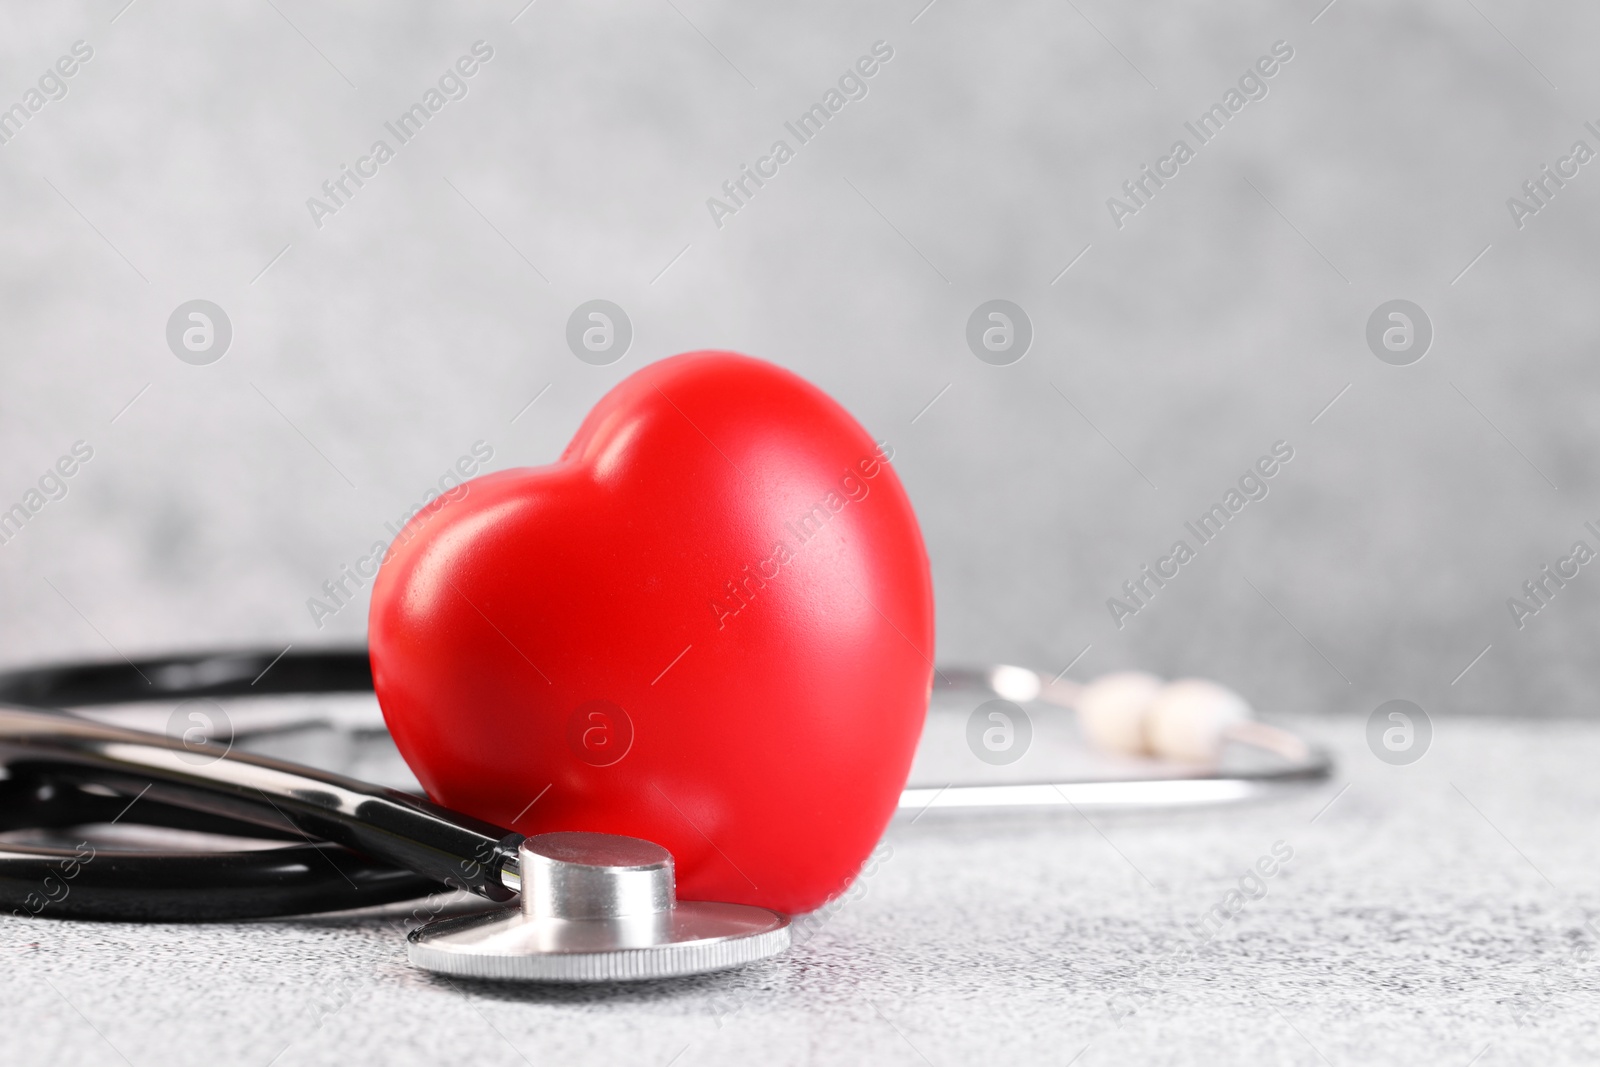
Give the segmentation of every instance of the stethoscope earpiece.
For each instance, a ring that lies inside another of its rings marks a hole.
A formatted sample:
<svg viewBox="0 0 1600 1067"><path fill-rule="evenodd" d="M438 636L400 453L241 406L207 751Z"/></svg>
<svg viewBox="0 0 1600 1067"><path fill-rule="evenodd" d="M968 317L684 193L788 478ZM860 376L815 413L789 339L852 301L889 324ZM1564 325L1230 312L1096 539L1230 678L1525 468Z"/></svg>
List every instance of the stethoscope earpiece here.
<svg viewBox="0 0 1600 1067"><path fill-rule="evenodd" d="M1104 675L1080 688L1071 703L1076 709L1081 730L1089 743L1101 750L1133 756L1145 755L1149 751L1145 727L1149 709L1163 686L1161 679L1143 672L1129 671Z"/></svg>
<svg viewBox="0 0 1600 1067"><path fill-rule="evenodd" d="M1074 702L1083 732L1092 745L1107 751L1188 763L1215 763L1234 726L1254 719L1250 705L1237 692L1210 680L1193 678L1164 683L1157 677L1141 672L1121 672L1103 676L1082 687Z"/></svg>

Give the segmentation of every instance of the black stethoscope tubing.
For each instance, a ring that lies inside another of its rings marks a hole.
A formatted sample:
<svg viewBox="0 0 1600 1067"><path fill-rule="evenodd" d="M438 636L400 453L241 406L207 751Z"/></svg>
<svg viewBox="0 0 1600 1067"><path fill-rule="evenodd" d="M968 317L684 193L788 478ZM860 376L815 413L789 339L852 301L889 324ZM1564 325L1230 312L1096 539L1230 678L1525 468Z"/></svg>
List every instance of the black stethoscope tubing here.
<svg viewBox="0 0 1600 1067"><path fill-rule="evenodd" d="M175 699L372 691L370 667L365 650L289 653L217 652L121 664L101 663L36 668L0 673L0 712L0 760L9 775L0 785L0 829L57 828L112 821L125 812L127 822L292 841L280 847L199 854L0 844L0 907L22 914L132 921L232 920L330 911L410 899L449 887L501 901L514 896L516 848L523 836L451 811L421 798L338 775L215 746L216 759L201 768L189 760L209 753L197 743L110 726L66 713L61 708Z"/></svg>

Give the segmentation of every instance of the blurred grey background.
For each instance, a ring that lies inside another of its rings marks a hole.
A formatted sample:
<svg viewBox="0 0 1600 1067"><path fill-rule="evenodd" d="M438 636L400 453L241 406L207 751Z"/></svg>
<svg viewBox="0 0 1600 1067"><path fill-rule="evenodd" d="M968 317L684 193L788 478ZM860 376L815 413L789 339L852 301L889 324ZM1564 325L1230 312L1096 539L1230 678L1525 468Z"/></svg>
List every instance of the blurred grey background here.
<svg viewBox="0 0 1600 1067"><path fill-rule="evenodd" d="M1076 2L739 4L713 1L329 6L294 0L217 3L114 0L0 11L0 107L23 104L0 153L0 509L16 504L81 439L94 454L0 549L0 661L137 655L199 645L346 643L364 638L365 597L317 627L306 606L479 440L493 446L491 469L551 462L593 402L646 362L698 347L729 347L785 365L827 389L894 450L934 560L941 659L1019 662L1084 678L1122 665L1223 678L1265 709L1359 712L1401 696L1439 713L1587 714L1600 673L1589 638L1600 618L1600 578L1585 568L1519 631L1506 601L1597 524L1595 302L1600 165L1585 166L1519 229L1506 202L1581 139L1600 151L1595 6L1486 0L1187 3ZM1280 439L1295 455L1221 535L1119 630L1106 604ZM714 223L705 201L756 159L879 40L894 58L735 215ZM1136 215L1115 226L1106 201L1160 157L1279 40L1294 56ZM964 338L972 310L997 297L1023 307L1035 334L1025 358L1004 367L979 361ZM635 339L620 362L592 367L567 349L567 317L596 297L625 308ZM1436 336L1423 360L1392 367L1368 350L1367 317L1397 297L1424 308ZM221 306L234 334L220 361L189 366L168 349L167 319L193 298ZM494 55L403 147L385 129L480 40ZM336 213L315 224L305 202L382 137L398 150ZM35 113L26 96L80 40L93 52Z"/></svg>

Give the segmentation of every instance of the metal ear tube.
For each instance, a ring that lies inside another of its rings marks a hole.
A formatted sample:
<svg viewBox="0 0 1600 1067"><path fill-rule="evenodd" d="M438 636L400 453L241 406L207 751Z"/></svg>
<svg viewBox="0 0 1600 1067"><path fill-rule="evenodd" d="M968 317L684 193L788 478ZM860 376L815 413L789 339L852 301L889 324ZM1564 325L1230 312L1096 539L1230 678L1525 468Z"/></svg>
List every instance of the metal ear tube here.
<svg viewBox="0 0 1600 1067"><path fill-rule="evenodd" d="M1041 713L1076 714L1081 733L1093 746L1112 753L1160 760L1142 777L1087 780L1041 774L1036 780L1000 783L962 778L937 785L915 785L904 790L899 807L902 812L1070 806L1109 809L1160 809L1263 799L1328 778L1334 765L1327 752L1278 727L1253 720L1244 700L1215 683L1193 679L1165 684L1151 675L1131 671L1108 675L1086 685L1052 678L1014 664L981 667L941 666L936 673L935 694L974 694L1041 706ZM1228 744L1246 748L1267 758L1267 765L1224 769L1219 758ZM1166 718L1165 732L1153 738L1150 726L1154 715Z"/></svg>

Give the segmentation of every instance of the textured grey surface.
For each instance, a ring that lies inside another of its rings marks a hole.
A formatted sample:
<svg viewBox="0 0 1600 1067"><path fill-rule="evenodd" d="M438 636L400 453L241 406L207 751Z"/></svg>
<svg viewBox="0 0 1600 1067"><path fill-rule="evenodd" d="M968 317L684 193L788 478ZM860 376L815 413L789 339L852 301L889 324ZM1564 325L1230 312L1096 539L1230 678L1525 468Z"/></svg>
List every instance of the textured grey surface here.
<svg viewBox="0 0 1600 1067"><path fill-rule="evenodd" d="M446 981L407 966L397 918L326 917L235 925L133 927L0 918L0 1030L6 1063L242 1063L522 1063L1068 1063L1087 1066L1132 1063L1438 1064L1593 1063L1600 1053L1594 932L1586 917L1600 908L1600 862L1579 813L1600 805L1600 782L1591 774L1600 728L1567 720L1442 719L1429 754L1408 768L1382 765L1365 750L1361 719L1336 716L1303 722L1342 757L1340 781L1278 804L1182 814L1082 818L1070 812L954 818L935 813L893 825L869 874L822 923L802 922L789 955L738 973L630 987L537 989ZM1171 956L1187 932L1278 841L1294 856L1198 954Z"/></svg>

